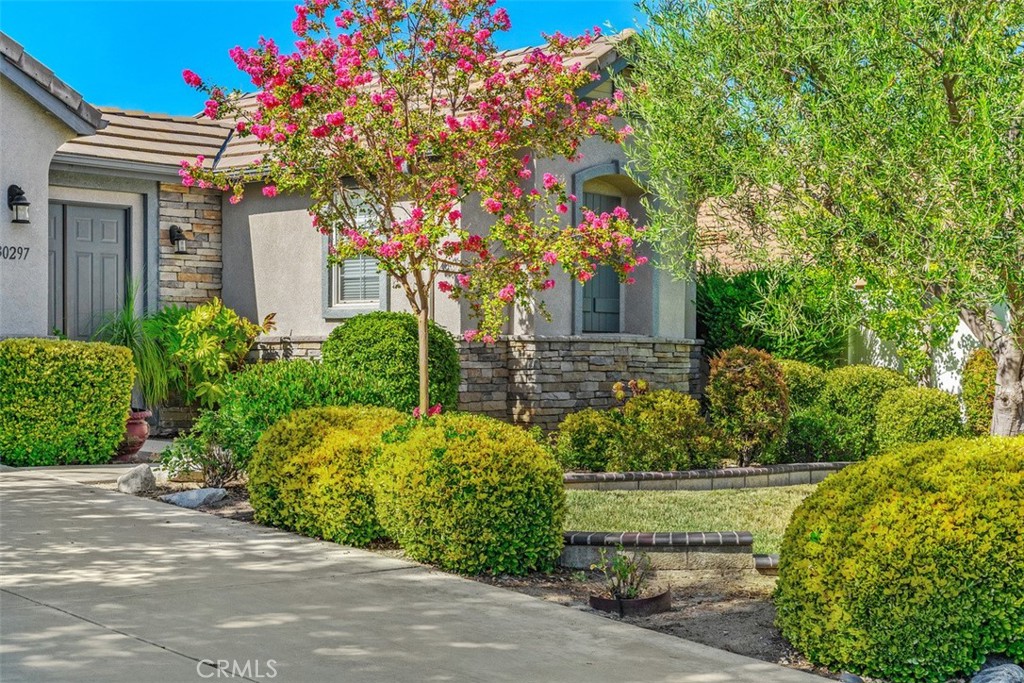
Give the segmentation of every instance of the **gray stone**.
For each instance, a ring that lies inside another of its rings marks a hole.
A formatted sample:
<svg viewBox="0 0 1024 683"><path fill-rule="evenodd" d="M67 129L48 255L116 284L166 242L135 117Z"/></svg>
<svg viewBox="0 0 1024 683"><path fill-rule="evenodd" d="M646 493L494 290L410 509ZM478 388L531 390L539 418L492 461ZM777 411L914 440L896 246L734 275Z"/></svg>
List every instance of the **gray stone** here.
<svg viewBox="0 0 1024 683"><path fill-rule="evenodd" d="M1024 669L1017 665L1009 663L984 668L980 671L971 679L971 683L1024 683Z"/></svg>
<svg viewBox="0 0 1024 683"><path fill-rule="evenodd" d="M124 493L135 495L151 490L155 486L156 482L155 477L149 465L145 464L141 464L117 478L117 486L118 490Z"/></svg>
<svg viewBox="0 0 1024 683"><path fill-rule="evenodd" d="M223 488L203 488L199 489L188 490L166 495L160 496L160 500L183 507L193 509L219 501L226 496L226 490Z"/></svg>
<svg viewBox="0 0 1024 683"><path fill-rule="evenodd" d="M841 683L863 683L863 679L859 676L848 672L843 672L839 679Z"/></svg>

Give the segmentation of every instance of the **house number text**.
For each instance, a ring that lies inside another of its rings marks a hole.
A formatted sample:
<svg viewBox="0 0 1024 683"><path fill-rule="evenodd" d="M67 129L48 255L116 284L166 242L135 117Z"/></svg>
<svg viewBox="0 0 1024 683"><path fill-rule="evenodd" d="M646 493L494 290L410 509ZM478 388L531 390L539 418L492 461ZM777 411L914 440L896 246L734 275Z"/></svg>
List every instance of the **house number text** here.
<svg viewBox="0 0 1024 683"><path fill-rule="evenodd" d="M0 247L0 260L23 260L27 258L29 251L29 247L17 246L10 246L4 245Z"/></svg>

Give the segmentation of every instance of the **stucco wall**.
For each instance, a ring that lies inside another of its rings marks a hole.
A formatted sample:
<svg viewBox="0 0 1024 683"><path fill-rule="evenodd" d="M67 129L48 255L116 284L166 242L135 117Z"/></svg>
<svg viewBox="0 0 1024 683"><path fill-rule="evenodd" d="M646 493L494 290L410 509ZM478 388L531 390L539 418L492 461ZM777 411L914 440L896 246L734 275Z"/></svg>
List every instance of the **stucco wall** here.
<svg viewBox="0 0 1024 683"><path fill-rule="evenodd" d="M50 161L58 147L76 135L70 128L50 114L4 78L0 78L0 247L28 247L28 256L23 260L0 260L0 336L42 336L48 334L48 237L47 233L48 179ZM11 224L12 216L7 206L7 188L12 184L21 186L30 202L30 224Z"/></svg>

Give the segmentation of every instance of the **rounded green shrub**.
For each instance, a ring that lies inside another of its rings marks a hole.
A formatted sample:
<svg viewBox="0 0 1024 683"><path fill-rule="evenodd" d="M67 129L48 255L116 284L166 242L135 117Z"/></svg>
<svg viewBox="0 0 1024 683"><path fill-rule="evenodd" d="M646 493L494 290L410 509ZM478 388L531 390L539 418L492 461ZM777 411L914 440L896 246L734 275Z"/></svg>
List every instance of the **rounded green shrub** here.
<svg viewBox="0 0 1024 683"><path fill-rule="evenodd" d="M825 386L825 371L811 364L793 360L780 359L776 361L782 370L784 379L787 385L790 405L793 410L808 408L817 402Z"/></svg>
<svg viewBox="0 0 1024 683"><path fill-rule="evenodd" d="M256 522L341 543L364 546L384 535L376 517L372 484L369 475L373 460L381 447L381 434L409 419L390 408L351 406L318 408L297 411L278 421L261 437L249 465L248 491Z"/></svg>
<svg viewBox="0 0 1024 683"><path fill-rule="evenodd" d="M858 446L848 419L837 414L824 406L816 405L795 410L791 416L787 429L785 445L779 459L780 463L837 462L857 460Z"/></svg>
<svg viewBox="0 0 1024 683"><path fill-rule="evenodd" d="M880 450L884 452L905 444L922 443L961 435L963 431L960 407L957 397L942 390L924 387L906 387L886 392L880 401L877 412L875 440Z"/></svg>
<svg viewBox="0 0 1024 683"><path fill-rule="evenodd" d="M940 683L977 670L988 654L1004 654L1019 662L1024 656L1024 536L1020 528L1024 499L1024 437L932 442L906 447L858 463L828 477L795 511L783 539L776 597L777 622L784 636L814 663L898 683Z"/></svg>
<svg viewBox="0 0 1024 683"><path fill-rule="evenodd" d="M441 415L389 434L374 473L377 513L383 527L411 558L464 574L519 574L552 568L561 551L565 498L561 469L551 454L523 430L484 416L454 413Z"/></svg>
<svg viewBox="0 0 1024 683"><path fill-rule="evenodd" d="M112 458L125 435L135 371L132 353L129 349L104 343L34 339L9 339L0 341L0 462L13 467L105 463Z"/></svg>
<svg viewBox="0 0 1024 683"><path fill-rule="evenodd" d="M984 348L978 348L968 358L963 369L961 380L961 395L965 411L968 431L977 435L986 435L991 432L997 376L997 368L995 359L991 352Z"/></svg>
<svg viewBox="0 0 1024 683"><path fill-rule="evenodd" d="M594 472L603 472L607 470L609 453L619 436L621 422L618 411L604 411L588 408L566 416L559 426L554 441L554 453L561 466L566 470L582 470Z"/></svg>
<svg viewBox="0 0 1024 683"><path fill-rule="evenodd" d="M734 347L718 353L712 360L706 395L710 420L721 432L738 456L740 465L747 465L756 461L764 464L773 463L782 447L790 412L788 391L781 368L771 355L762 351L740 347Z"/></svg>
<svg viewBox="0 0 1024 683"><path fill-rule="evenodd" d="M419 404L418 355L418 321L412 314L393 312L375 312L356 316L334 329L322 346L323 362L359 382L370 394L367 399L371 404L391 407L404 412L410 411ZM457 410L460 379L459 355L453 336L431 320L428 335L429 396L431 404L441 404L446 411Z"/></svg>
<svg viewBox="0 0 1024 683"><path fill-rule="evenodd" d="M664 389L633 396L623 407L619 437L612 442L608 459L608 469L615 471L670 471L717 467L726 450L722 437L701 417L699 403L691 397L680 392Z"/></svg>
<svg viewBox="0 0 1024 683"><path fill-rule="evenodd" d="M878 452L878 446L875 440L875 430L878 405L885 393L894 389L912 386L910 381L900 373L889 369L865 365L854 365L835 369L826 373L824 389L820 397L820 403L846 419L850 436L855 444L853 460L861 460Z"/></svg>

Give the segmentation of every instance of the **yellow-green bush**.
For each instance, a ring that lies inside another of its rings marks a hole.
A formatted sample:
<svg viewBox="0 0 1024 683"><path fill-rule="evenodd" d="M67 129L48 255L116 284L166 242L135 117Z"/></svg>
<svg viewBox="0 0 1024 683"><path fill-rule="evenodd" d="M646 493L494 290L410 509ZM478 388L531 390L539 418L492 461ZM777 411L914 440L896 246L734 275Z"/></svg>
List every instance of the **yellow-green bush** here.
<svg viewBox="0 0 1024 683"><path fill-rule="evenodd" d="M361 406L317 408L296 411L276 422L260 439L249 465L248 487L255 520L259 523L341 543L363 546L383 536L383 531L377 521L369 472L374 458L381 446L381 433L404 422L407 418L393 409Z"/></svg>
<svg viewBox="0 0 1024 683"><path fill-rule="evenodd" d="M721 435L706 422L700 414L700 404L690 396L673 390L663 389L635 396L628 401L623 410L619 438L615 439L609 452L608 468L613 471L670 471L717 467L727 449Z"/></svg>
<svg viewBox="0 0 1024 683"><path fill-rule="evenodd" d="M789 402L793 410L808 408L817 402L825 386L825 372L821 369L808 363L794 360L778 359L777 362L782 371L789 393Z"/></svg>
<svg viewBox="0 0 1024 683"><path fill-rule="evenodd" d="M911 386L910 381L899 373L889 369L865 365L855 365L835 369L826 373L825 386L819 399L821 404L847 420L849 437L854 443L853 453L854 459L863 459L878 452L878 446L875 440L876 417L878 405L885 393L894 389Z"/></svg>
<svg viewBox="0 0 1024 683"><path fill-rule="evenodd" d="M560 424L554 442L554 454L564 470L584 470L601 473L607 469L609 452L619 436L621 422L617 411L602 411L589 408L567 415Z"/></svg>
<svg viewBox="0 0 1024 683"><path fill-rule="evenodd" d="M852 465L826 479L796 510L784 536L776 597L777 621L785 637L814 663L900 683L939 683L977 670L988 654L1005 654L1019 661L1024 657L1024 534L1020 525L1024 503L1024 437L933 442L904 448Z"/></svg>
<svg viewBox="0 0 1024 683"><path fill-rule="evenodd" d="M124 436L135 372L132 354L127 348L96 342L61 341L38 339L7 339L0 342L0 461L10 466L27 466L104 463L110 460Z"/></svg>
<svg viewBox="0 0 1024 683"><path fill-rule="evenodd" d="M906 387L886 392L880 401L877 412L875 439L881 451L888 451L905 444L922 443L961 435L963 431L960 407L957 397L942 390L924 387Z"/></svg>
<svg viewBox="0 0 1024 683"><path fill-rule="evenodd" d="M968 428L971 433L979 435L990 434L993 415L997 378L997 367L995 359L991 352L984 348L979 348L970 355L964 366L961 379L961 395L964 406Z"/></svg>
<svg viewBox="0 0 1024 683"><path fill-rule="evenodd" d="M551 455L524 430L484 416L465 414L446 414L389 434L373 473L378 517L385 531L414 559L466 574L519 574L552 568L560 553L565 502L561 469Z"/></svg>

